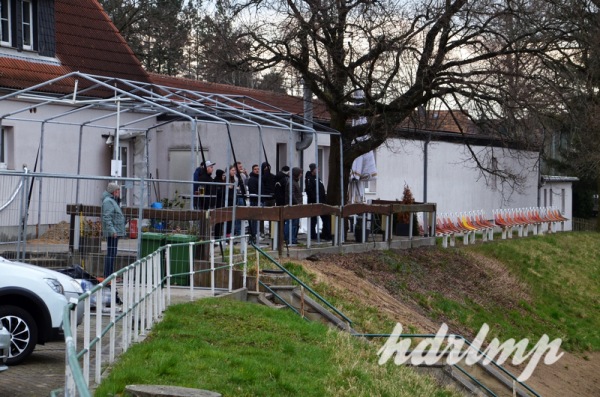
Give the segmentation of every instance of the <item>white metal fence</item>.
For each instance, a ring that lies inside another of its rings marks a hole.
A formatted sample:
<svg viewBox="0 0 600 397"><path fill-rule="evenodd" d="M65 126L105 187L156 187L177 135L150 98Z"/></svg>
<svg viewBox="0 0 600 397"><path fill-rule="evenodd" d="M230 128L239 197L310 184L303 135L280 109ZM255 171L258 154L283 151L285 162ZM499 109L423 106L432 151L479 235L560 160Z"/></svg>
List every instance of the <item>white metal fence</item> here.
<svg viewBox="0 0 600 397"><path fill-rule="evenodd" d="M147 256L119 270L84 294L65 309L64 323L66 346L66 370L64 396L90 396L90 386L101 382L103 367L112 364L120 353L126 351L132 343L140 341L160 318L165 309L174 301L191 301L202 296L214 296L220 291L231 291L235 288L246 287L247 261L247 244L246 237L230 237L227 242L240 242L240 253L234 256L234 250L230 248L228 263L215 263L214 246L224 241L195 242L167 245L159 248ZM205 269L197 269L197 262L194 258L194 251L204 245L209 247L211 260ZM187 267L178 273L172 273L172 265L174 257L187 251ZM72 310L78 304L83 304L85 309L82 324L77 325L76 311ZM187 280L187 287L173 287L171 281L178 278ZM107 287L110 291L110 298L107 303L102 301ZM121 296L122 305L118 304L117 295ZM97 304L92 308L92 301ZM203 280L208 280L208 286Z"/></svg>

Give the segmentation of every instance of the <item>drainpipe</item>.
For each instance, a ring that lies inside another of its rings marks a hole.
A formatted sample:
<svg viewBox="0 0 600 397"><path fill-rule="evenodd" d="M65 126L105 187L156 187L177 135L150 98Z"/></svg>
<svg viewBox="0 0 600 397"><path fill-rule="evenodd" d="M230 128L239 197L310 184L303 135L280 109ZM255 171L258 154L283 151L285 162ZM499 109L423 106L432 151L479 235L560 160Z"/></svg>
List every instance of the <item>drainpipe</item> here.
<svg viewBox="0 0 600 397"><path fill-rule="evenodd" d="M304 124L309 127L312 127L313 114L312 97L312 93L310 89L306 83L303 83L303 94L304 116ZM296 142L296 150L301 151L301 152L306 149L312 144L313 138L312 134L302 132L300 141ZM303 157L300 158L303 159ZM303 166L303 164L300 165Z"/></svg>
<svg viewBox="0 0 600 397"><path fill-rule="evenodd" d="M424 155L423 170L424 174L423 181L423 202L427 203L428 197L427 199L428 170L428 146L430 142L431 138L431 133L428 133L424 146Z"/></svg>
<svg viewBox="0 0 600 397"><path fill-rule="evenodd" d="M424 157L423 170L424 174L423 181L423 202L426 203L428 202L427 192L428 188L428 146L430 142L431 138L431 133L428 133L424 146ZM429 234L429 230L428 217L424 213L423 220L423 229L428 236ZM412 222L412 217L411 220Z"/></svg>

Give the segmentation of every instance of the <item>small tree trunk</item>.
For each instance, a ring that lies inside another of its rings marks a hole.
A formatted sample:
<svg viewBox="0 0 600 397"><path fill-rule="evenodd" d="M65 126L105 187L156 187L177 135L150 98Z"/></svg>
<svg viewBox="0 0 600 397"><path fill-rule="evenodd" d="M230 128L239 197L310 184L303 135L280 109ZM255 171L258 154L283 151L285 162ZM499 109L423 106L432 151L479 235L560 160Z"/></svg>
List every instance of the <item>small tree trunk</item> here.
<svg viewBox="0 0 600 397"><path fill-rule="evenodd" d="M329 177L327 187L327 200L328 204L337 206L343 204L342 199L347 202L347 190L350 167L354 159L344 158L344 165L340 164L340 145L344 145L343 141L343 137L345 122L345 118L336 117L332 113L331 127L336 129L342 133L342 137L332 135L330 141L329 170ZM343 181L340 181L340 171L343 176Z"/></svg>

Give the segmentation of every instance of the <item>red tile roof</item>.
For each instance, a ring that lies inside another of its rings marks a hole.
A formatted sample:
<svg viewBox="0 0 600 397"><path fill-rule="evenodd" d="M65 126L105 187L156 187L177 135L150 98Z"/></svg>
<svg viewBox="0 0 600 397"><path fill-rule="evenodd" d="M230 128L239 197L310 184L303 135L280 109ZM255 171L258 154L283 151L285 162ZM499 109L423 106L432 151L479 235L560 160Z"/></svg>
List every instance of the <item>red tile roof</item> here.
<svg viewBox="0 0 600 397"><path fill-rule="evenodd" d="M413 117L407 118L401 125L403 128L418 129L426 131L450 132L454 133L475 134L479 132L478 128L469 117L468 115L458 110L448 111L450 110L428 110L423 113L415 112Z"/></svg>
<svg viewBox="0 0 600 397"><path fill-rule="evenodd" d="M29 58L26 51L15 56L0 54L0 87L19 89L30 87L73 71L140 81L148 81L148 76L140 63L96 0L55 0L56 50L56 63L41 57ZM67 84L56 84L51 91L63 92Z"/></svg>
<svg viewBox="0 0 600 397"><path fill-rule="evenodd" d="M0 87L15 89L28 88L74 71L141 82L151 82L155 84L206 93L245 97L241 101L252 107L273 112L273 106L286 112L302 116L304 112L303 98L278 93L228 85L204 82L155 74L148 74L96 0L55 0L56 60L32 56L24 52L13 55L0 54ZM44 86L40 91L60 93L67 93L72 91L74 84L73 79L59 81L51 86ZM329 116L325 106L314 101L313 112L314 120L328 120ZM86 93L92 95L106 96L105 92L96 91ZM80 82L80 90L86 86L86 82Z"/></svg>
<svg viewBox="0 0 600 397"><path fill-rule="evenodd" d="M61 63L74 71L139 81L147 81L147 74L140 63L114 25L96 0L56 0L55 5L56 35L56 51Z"/></svg>
<svg viewBox="0 0 600 397"><path fill-rule="evenodd" d="M303 115L304 111L304 102L302 97L297 97L270 91L260 90L242 87L193 80L150 73L150 79L154 84L158 85L184 89L205 93L210 93L251 98L255 101L245 101L248 105L258 109L269 111L273 111L273 107L277 108L290 113L298 115ZM317 102L313 102L313 116L315 120L327 120L330 118L325 106ZM270 105L271 106L261 105L260 101Z"/></svg>
<svg viewBox="0 0 600 397"><path fill-rule="evenodd" d="M0 86L13 89L20 89L30 87L37 84L66 74L70 72L68 68L59 65L44 63L33 62L25 59L17 59L4 57L0 55Z"/></svg>

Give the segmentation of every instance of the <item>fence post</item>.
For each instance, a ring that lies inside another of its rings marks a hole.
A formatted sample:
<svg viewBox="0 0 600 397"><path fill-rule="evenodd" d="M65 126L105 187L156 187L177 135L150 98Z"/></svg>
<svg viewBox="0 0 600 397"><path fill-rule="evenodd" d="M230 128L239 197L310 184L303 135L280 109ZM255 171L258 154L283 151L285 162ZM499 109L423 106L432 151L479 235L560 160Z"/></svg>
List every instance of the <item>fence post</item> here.
<svg viewBox="0 0 600 397"><path fill-rule="evenodd" d="M22 194L21 199L21 203L19 213L19 219L20 221L18 231L17 256L17 260L25 260L26 244L26 239L27 217L28 209L26 204L29 190L27 182L27 175L28 171L27 167L24 167L24 172L22 178L22 183L23 189L21 189ZM23 253L23 256L20 254Z"/></svg>

